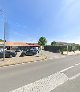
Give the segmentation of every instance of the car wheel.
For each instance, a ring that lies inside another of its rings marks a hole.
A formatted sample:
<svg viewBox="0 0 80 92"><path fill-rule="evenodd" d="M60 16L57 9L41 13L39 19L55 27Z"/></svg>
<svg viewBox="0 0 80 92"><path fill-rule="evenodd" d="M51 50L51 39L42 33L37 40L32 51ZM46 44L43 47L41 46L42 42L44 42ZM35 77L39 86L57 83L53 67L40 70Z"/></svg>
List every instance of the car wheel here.
<svg viewBox="0 0 80 92"><path fill-rule="evenodd" d="M20 57L24 57L25 55L23 52L20 56Z"/></svg>

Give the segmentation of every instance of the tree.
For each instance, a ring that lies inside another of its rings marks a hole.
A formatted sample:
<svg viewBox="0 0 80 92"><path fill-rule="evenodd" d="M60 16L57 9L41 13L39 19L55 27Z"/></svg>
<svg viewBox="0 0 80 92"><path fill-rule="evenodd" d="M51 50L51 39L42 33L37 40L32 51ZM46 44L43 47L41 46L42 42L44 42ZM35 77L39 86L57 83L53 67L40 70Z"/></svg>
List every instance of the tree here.
<svg viewBox="0 0 80 92"><path fill-rule="evenodd" d="M0 42L4 42L4 40L0 39Z"/></svg>
<svg viewBox="0 0 80 92"><path fill-rule="evenodd" d="M76 47L75 43L74 42L72 45L72 51L74 51L75 53Z"/></svg>
<svg viewBox="0 0 80 92"><path fill-rule="evenodd" d="M47 42L46 38L42 36L42 38L41 36L38 42L39 45L44 46L48 43Z"/></svg>
<svg viewBox="0 0 80 92"><path fill-rule="evenodd" d="M4 42L4 40L0 39L0 42ZM5 41L6 43L6 40Z"/></svg>
<svg viewBox="0 0 80 92"><path fill-rule="evenodd" d="M52 43L51 41L51 46L55 46L56 44L56 42L54 40Z"/></svg>

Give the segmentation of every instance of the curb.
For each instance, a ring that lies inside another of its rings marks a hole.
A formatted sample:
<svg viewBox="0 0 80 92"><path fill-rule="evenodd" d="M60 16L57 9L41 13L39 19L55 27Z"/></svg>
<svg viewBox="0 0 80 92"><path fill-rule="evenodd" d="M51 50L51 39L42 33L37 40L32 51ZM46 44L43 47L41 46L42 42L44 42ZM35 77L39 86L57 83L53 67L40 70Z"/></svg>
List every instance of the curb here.
<svg viewBox="0 0 80 92"><path fill-rule="evenodd" d="M0 65L0 68L5 67L18 65L29 63L35 62L35 61L29 61L27 62L23 61L25 62L20 62L14 63L14 62L11 64L9 64L5 63L4 65ZM45 58L38 60L37 59L36 62L41 61L45 61L47 58L46 56Z"/></svg>

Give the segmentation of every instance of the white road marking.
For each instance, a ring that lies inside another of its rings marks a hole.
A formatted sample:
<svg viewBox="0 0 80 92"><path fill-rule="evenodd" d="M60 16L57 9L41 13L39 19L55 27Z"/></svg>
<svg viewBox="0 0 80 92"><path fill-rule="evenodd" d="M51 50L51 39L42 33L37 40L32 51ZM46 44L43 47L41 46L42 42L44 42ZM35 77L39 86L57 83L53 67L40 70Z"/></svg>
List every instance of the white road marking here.
<svg viewBox="0 0 80 92"><path fill-rule="evenodd" d="M60 71L60 72L64 72L74 67L75 66L71 66L71 67L66 68Z"/></svg>
<svg viewBox="0 0 80 92"><path fill-rule="evenodd" d="M22 87L19 88L11 91L9 92L49 92L54 89L58 86L62 84L68 80L68 77L63 73L58 73L60 72L53 74L47 77L34 82L35 83L31 83Z"/></svg>
<svg viewBox="0 0 80 92"><path fill-rule="evenodd" d="M34 61L34 63L36 62L38 61Z"/></svg>
<svg viewBox="0 0 80 92"><path fill-rule="evenodd" d="M79 73L74 76L68 79L71 80L75 79L80 76L80 73Z"/></svg>
<svg viewBox="0 0 80 92"><path fill-rule="evenodd" d="M66 81L75 79L80 76L80 73L76 74L76 75L71 77L71 79L70 77L69 79L67 75L62 72L64 72L76 66L80 65L80 63L77 64L73 65L75 66L71 66L62 70L61 71L51 75L47 77L34 82L27 85L21 87L17 89L10 91L8 92L49 92L53 90L60 85L66 82Z"/></svg>
<svg viewBox="0 0 80 92"><path fill-rule="evenodd" d="M80 65L80 63L76 64L74 65L76 66Z"/></svg>
<svg viewBox="0 0 80 92"><path fill-rule="evenodd" d="M60 72L64 72L76 66L80 65L80 63L78 63L73 66L71 66L60 71Z"/></svg>
<svg viewBox="0 0 80 92"><path fill-rule="evenodd" d="M24 64L26 63L21 63Z"/></svg>
<svg viewBox="0 0 80 92"><path fill-rule="evenodd" d="M27 63L31 63L33 62L29 62Z"/></svg>

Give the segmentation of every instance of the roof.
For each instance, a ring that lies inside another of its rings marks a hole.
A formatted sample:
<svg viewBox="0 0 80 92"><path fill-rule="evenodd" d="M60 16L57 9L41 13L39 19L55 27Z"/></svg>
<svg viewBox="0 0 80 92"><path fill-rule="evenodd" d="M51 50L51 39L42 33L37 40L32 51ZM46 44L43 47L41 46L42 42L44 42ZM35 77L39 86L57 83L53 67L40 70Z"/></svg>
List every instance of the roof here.
<svg viewBox="0 0 80 92"><path fill-rule="evenodd" d="M39 46L41 45L31 43L19 42L6 42L5 41L6 46ZM3 45L4 43L4 42L0 42L0 45Z"/></svg>

